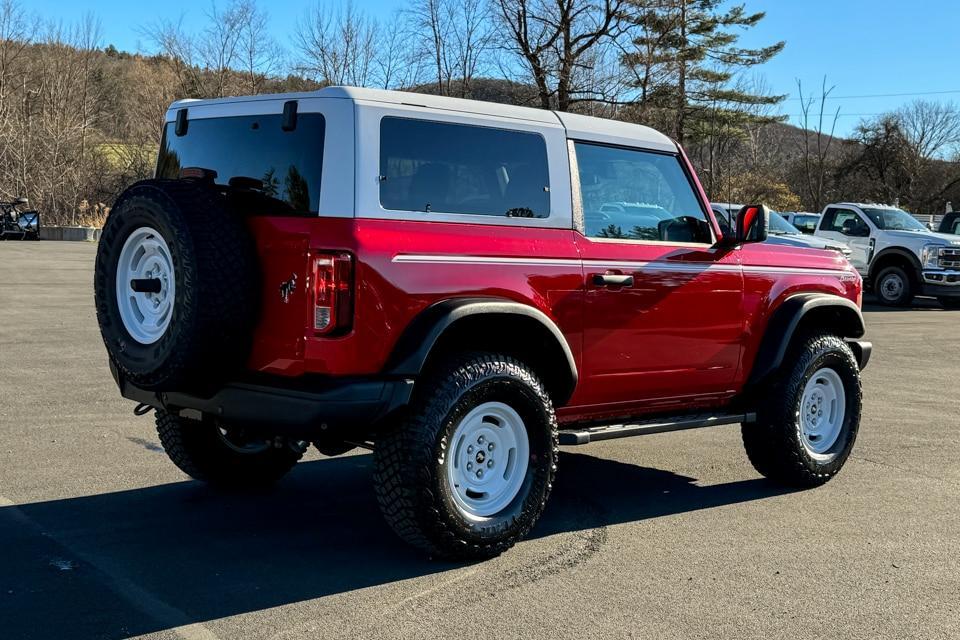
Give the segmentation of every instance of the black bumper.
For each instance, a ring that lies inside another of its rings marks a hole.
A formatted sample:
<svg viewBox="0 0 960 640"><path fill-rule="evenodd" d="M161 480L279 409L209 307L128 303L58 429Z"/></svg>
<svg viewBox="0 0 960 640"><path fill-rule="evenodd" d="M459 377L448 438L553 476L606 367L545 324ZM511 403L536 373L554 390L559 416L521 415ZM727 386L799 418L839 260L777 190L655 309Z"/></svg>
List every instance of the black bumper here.
<svg viewBox="0 0 960 640"><path fill-rule="evenodd" d="M872 343L868 341L860 341L850 340L848 342L857 360L860 370L863 370L866 366L872 354Z"/></svg>
<svg viewBox="0 0 960 640"><path fill-rule="evenodd" d="M267 428L271 433L281 435L298 435L308 438L322 434L348 432L358 437L366 429L409 402L414 380L406 378L375 378L319 379L308 381L270 379L227 383L212 393L200 395L184 392L144 390L124 380L111 363L111 370L124 398L188 417L214 416L227 422L257 428Z"/></svg>

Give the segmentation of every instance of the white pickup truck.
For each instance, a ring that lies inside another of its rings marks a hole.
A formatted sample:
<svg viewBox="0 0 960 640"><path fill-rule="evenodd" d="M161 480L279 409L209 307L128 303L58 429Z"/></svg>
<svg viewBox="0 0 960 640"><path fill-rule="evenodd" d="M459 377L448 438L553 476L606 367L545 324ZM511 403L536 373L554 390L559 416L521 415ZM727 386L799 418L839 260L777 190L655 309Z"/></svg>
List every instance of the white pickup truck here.
<svg viewBox="0 0 960 640"><path fill-rule="evenodd" d="M908 213L898 208L885 205L854 203L836 203L825 207L815 233L819 238L845 241L852 251L849 260L863 276L866 287L872 289L881 303L893 306L909 305L915 295L935 296L944 308L960 308L960 237L933 232Z"/></svg>

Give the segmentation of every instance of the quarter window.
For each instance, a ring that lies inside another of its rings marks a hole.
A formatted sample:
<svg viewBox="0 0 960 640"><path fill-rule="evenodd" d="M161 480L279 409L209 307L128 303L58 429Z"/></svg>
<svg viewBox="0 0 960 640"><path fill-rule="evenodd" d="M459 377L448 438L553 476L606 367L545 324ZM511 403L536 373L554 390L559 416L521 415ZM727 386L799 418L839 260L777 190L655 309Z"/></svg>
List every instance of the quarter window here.
<svg viewBox="0 0 960 640"><path fill-rule="evenodd" d="M677 157L673 155L577 142L575 148L579 174L585 236L596 238L672 242L711 243L713 237L705 214L689 179Z"/></svg>
<svg viewBox="0 0 960 640"><path fill-rule="evenodd" d="M393 210L516 217L548 217L550 213L549 176L546 145L542 136L534 133L406 118L386 117L381 120L380 141L380 203L386 209Z"/></svg>

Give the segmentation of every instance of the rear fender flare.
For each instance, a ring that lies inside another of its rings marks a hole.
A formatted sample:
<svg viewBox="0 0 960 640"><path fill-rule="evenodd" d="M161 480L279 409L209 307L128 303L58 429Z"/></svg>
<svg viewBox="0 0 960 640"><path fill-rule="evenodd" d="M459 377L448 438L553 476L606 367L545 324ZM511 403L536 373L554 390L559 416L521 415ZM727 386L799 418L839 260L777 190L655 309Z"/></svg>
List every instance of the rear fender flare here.
<svg viewBox="0 0 960 640"><path fill-rule="evenodd" d="M551 335L558 353L558 359L566 363L567 372L566 381L559 390L555 402L562 405L572 394L578 380L577 366L572 350L557 324L540 310L529 305L509 300L493 298L465 298L444 300L433 304L422 311L407 327L399 339L386 365L386 373L393 376L416 377L422 372L434 348L443 335L460 321L468 317L487 316L510 316L538 323Z"/></svg>

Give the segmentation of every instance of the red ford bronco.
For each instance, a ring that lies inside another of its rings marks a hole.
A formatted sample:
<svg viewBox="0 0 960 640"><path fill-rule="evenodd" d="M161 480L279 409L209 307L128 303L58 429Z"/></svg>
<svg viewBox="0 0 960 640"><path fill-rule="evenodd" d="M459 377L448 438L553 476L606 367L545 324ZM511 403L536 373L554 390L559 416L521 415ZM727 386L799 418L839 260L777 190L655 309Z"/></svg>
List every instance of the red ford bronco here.
<svg viewBox="0 0 960 640"><path fill-rule="evenodd" d="M293 467L310 443L329 456L360 446L373 448L377 498L388 523L406 541L437 556L464 558L496 555L524 537L542 513L557 471L558 446L667 431L739 423L748 458L762 475L793 486L819 486L839 471L853 448L861 412L860 371L871 355L860 310L862 278L838 252L764 245L768 212L762 205L742 208L733 235L723 236L689 162L674 141L646 127L565 113L406 93L334 87L312 93L176 102L168 111L155 178L131 186L117 201L102 233L95 270L96 309L113 374L123 396L139 403L137 414L155 408L159 438L173 462L191 477L222 486L257 486L274 482Z"/></svg>

